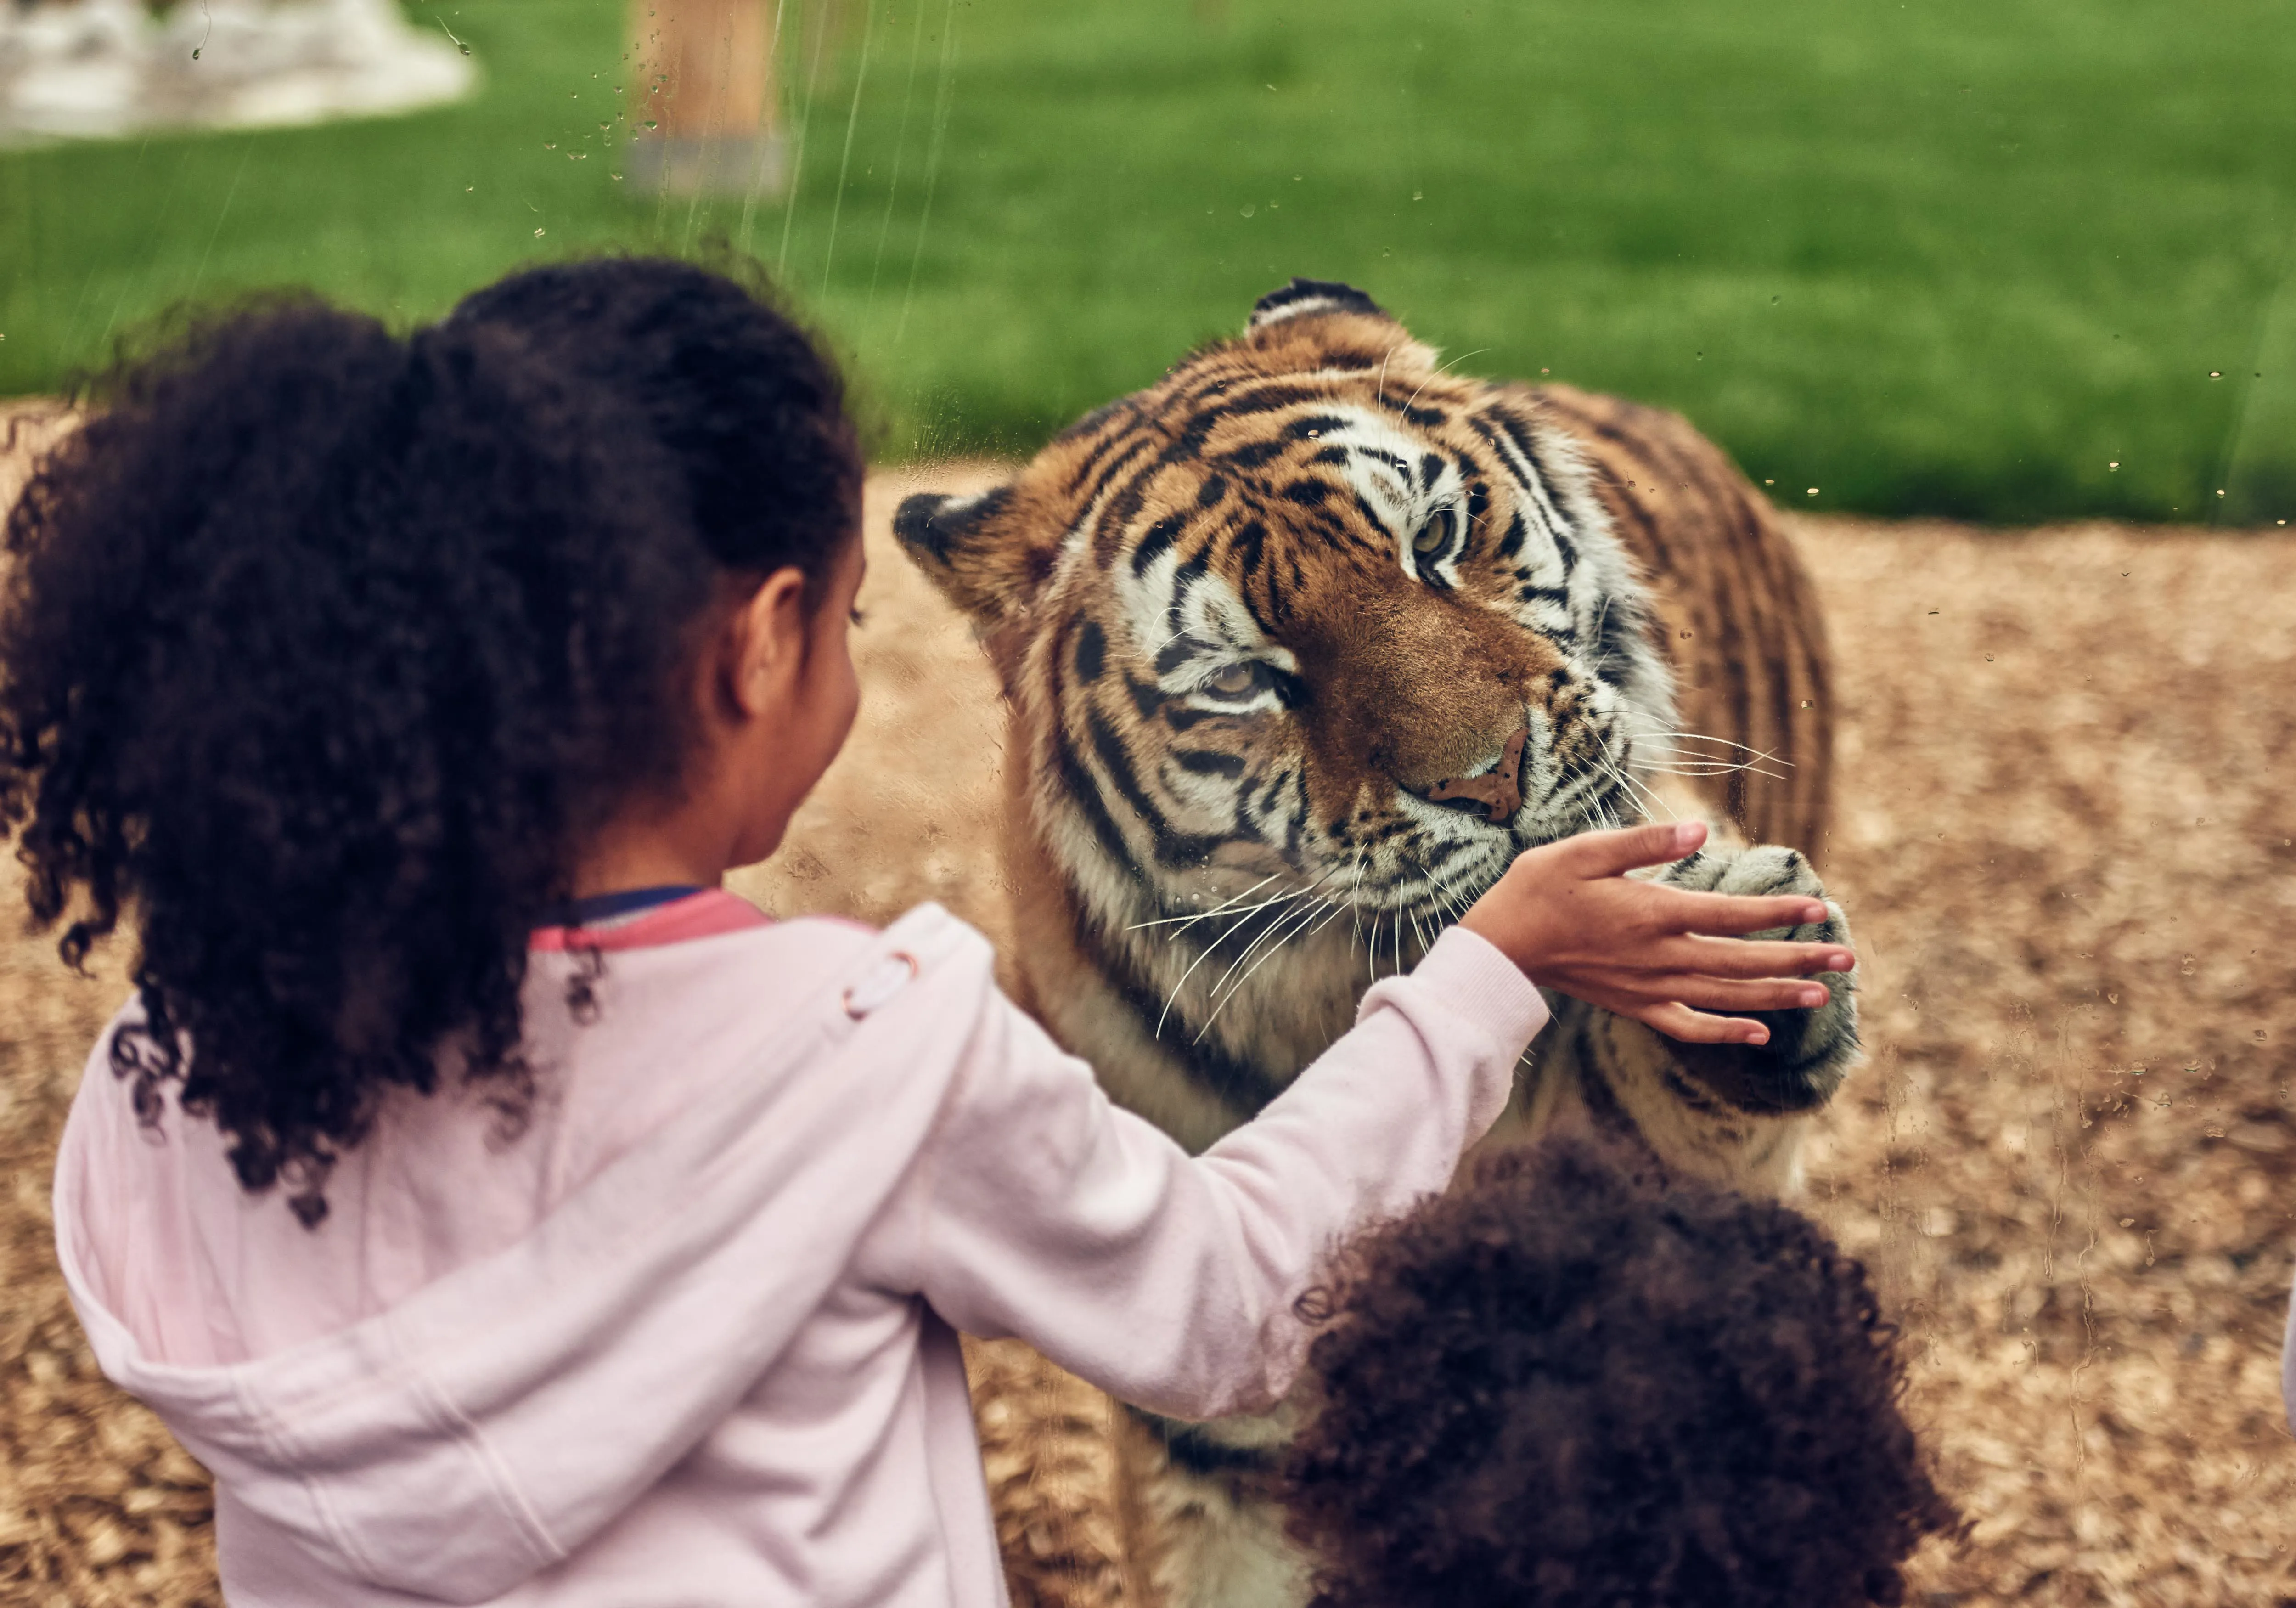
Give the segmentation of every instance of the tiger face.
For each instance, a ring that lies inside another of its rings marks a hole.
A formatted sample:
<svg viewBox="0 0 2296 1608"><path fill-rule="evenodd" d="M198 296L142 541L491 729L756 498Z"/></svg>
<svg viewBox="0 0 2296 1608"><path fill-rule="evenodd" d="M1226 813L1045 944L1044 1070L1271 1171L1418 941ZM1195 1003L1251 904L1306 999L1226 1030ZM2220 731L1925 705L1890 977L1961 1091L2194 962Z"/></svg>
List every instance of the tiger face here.
<svg viewBox="0 0 2296 1608"><path fill-rule="evenodd" d="M998 665L1030 749L1039 833L1106 944L1145 923L1200 919L1201 938L1230 931L1245 905L1308 924L1345 923L1374 955L1365 974L1405 966L1528 846L1640 816L1636 751L1670 728L1668 677L1649 643L1647 603L1568 442L1543 429L1527 392L1441 373L1432 353L1357 290L1298 280L1259 303L1244 337L1199 350L1153 387L1095 412L1052 443L1011 485L974 498L910 497L895 524L910 554L973 619Z"/></svg>

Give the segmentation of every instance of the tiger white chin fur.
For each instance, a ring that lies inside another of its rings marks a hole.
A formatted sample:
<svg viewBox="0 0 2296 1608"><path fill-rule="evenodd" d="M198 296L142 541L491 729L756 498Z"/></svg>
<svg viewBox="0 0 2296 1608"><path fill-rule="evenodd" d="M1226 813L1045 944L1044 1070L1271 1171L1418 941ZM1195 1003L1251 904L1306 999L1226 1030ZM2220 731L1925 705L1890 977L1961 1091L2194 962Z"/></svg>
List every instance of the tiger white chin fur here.
<svg viewBox="0 0 2296 1608"><path fill-rule="evenodd" d="M1710 814L1726 832L1716 846L1655 874L1726 892L1824 894L1808 857L1824 832L1831 718L1823 633L1808 584L1768 504L1679 418L1558 387L1530 389L1454 375L1360 291L1298 280L1259 303L1244 337L1193 353L1155 386L1088 414L998 489L971 498L910 497L895 521L908 554L976 625L1009 701L1007 849L1021 1001L1128 1106L1198 1152L1255 1113L1344 1030L1371 980L1408 968L1523 848L1661 810ZM1857 1053L1853 976L1831 978L1827 1006L1772 1017L1768 1046L1687 1046L1567 998L1534 1046L1494 1144L1582 1122L1632 1137L1671 1169L1770 1194L1792 1188L1808 1116L1832 1097ZM1078 1563L1103 1543L1046 1534L1022 1479L1000 1489L1000 1528L1017 1602L1278 1608L1305 1600L1306 1579L1269 1493L1285 1415L1189 1425L1115 1414L1122 1557ZM1846 921L1832 917L1792 936L1847 942Z"/></svg>

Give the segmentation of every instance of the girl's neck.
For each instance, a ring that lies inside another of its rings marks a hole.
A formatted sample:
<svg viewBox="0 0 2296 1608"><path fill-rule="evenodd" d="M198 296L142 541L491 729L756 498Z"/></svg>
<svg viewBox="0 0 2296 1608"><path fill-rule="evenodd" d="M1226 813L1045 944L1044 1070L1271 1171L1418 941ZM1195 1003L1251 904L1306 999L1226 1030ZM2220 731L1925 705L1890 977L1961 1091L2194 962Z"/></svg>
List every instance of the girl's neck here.
<svg viewBox="0 0 2296 1608"><path fill-rule="evenodd" d="M689 807L667 812L631 811L608 823L593 839L576 870L571 893L577 900L629 890L673 885L704 887L718 886L730 863L724 854L730 834L709 816L715 813Z"/></svg>

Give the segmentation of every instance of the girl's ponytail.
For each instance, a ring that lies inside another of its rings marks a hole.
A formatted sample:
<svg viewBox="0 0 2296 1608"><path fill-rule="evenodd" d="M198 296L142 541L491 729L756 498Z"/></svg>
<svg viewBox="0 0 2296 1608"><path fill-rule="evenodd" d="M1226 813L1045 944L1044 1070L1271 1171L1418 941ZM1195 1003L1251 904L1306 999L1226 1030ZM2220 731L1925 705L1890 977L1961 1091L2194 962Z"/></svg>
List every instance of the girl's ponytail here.
<svg viewBox="0 0 2296 1608"><path fill-rule="evenodd" d="M678 264L619 261L542 271L619 316L567 326L465 312L410 339L310 300L276 300L201 324L92 388L88 423L44 459L4 526L9 564L0 598L0 825L17 830L34 918L67 922L60 948L74 964L130 909L138 925L141 1021L115 1035L111 1059L153 1122L172 1084L184 1110L216 1120L250 1191L284 1180L298 1212L316 1223L329 1161L364 1135L392 1086L430 1094L448 1063L518 1111L535 1076L520 1054L527 933L567 892L575 848L637 789L674 787L689 727L674 696L689 628L718 594L726 550L758 546L739 509L705 505L730 475L770 498L772 445L726 464L746 436L789 423L727 395L685 396L669 360L697 342L799 350L819 373L832 373L786 321L729 283ZM815 506L812 545L770 544L730 568L827 567L853 509ZM825 482L809 464L792 489L858 483L832 378L813 443L845 441L847 463Z"/></svg>

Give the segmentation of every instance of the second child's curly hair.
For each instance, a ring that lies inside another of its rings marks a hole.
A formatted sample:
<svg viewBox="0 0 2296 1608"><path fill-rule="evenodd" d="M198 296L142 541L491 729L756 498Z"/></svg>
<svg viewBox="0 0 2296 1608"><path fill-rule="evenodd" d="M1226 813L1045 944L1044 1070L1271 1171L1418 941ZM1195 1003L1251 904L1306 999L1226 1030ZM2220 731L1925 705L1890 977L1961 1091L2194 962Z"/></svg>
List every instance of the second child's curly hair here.
<svg viewBox="0 0 2296 1608"><path fill-rule="evenodd" d="M1923 1538L1958 1522L1932 1482L1898 1407L1904 1377L1894 1339L1861 1268L1794 1210L1698 1185L1667 1186L1589 1142L1569 1139L1493 1157L1465 1187L1357 1244L1323 1302L1337 1317L1310 1349L1315 1410L1293 1448L1287 1477L1291 1529L1317 1565L1315 1608L1845 1608L1903 1600L1902 1563Z"/></svg>
<svg viewBox="0 0 2296 1608"><path fill-rule="evenodd" d="M329 1159L362 1137L389 1087L432 1091L446 1054L514 1114L531 1093L519 1010L529 929L567 896L577 845L637 792L674 787L692 728L681 672L728 582L791 565L822 581L857 526L860 464L835 368L791 321L729 279L676 262L619 258L536 269L496 284L411 337L309 299L271 299L201 321L87 388L86 423L44 459L7 519L0 612L0 827L16 832L36 921L68 920L60 948L74 964L130 911L143 1021L114 1036L110 1055L148 1123L175 1081L184 1108L217 1123L245 1188L285 1187L306 1223L318 1220Z"/></svg>

